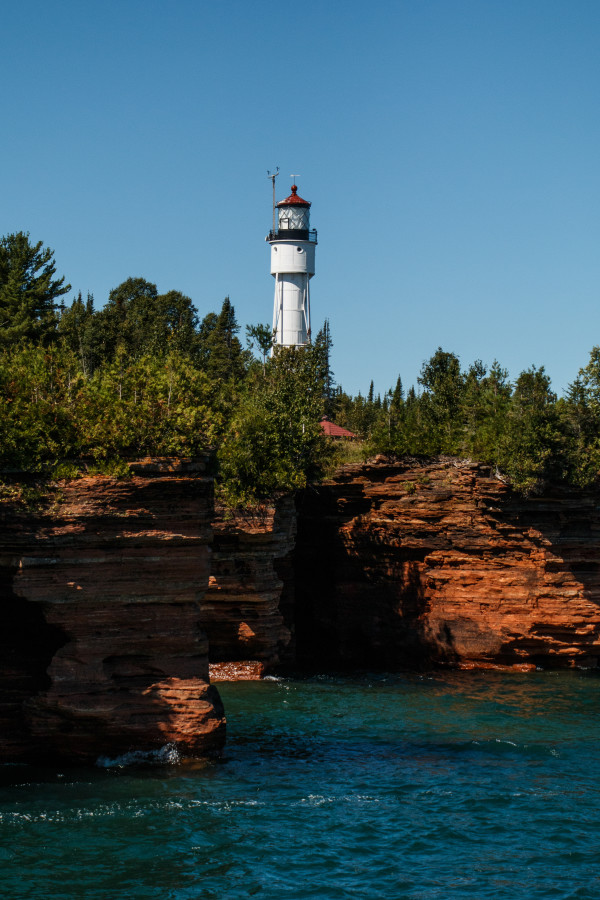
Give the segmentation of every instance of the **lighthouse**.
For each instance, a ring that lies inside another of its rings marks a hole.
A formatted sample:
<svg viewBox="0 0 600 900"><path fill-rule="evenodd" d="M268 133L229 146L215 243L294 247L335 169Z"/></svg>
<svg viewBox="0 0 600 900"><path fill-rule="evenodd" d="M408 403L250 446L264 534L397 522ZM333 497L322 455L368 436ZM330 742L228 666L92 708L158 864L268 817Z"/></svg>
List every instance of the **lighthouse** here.
<svg viewBox="0 0 600 900"><path fill-rule="evenodd" d="M310 341L311 331L309 283L315 272L315 249L317 242L317 231L310 229L309 219L311 203L299 196L297 187L294 183L288 197L274 205L273 229L266 238L271 247L271 273L275 279L273 326L274 344L287 347L303 345Z"/></svg>

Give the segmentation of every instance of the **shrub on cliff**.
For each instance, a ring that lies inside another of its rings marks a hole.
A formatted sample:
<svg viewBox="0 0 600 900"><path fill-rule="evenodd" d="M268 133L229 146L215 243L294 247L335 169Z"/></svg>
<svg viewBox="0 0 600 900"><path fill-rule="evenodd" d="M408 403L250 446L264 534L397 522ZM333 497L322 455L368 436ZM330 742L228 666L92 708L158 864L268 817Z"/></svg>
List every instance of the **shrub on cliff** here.
<svg viewBox="0 0 600 900"><path fill-rule="evenodd" d="M512 484L527 494L550 480L563 480L566 473L565 436L556 402L557 398L550 386L550 380L543 368L531 367L518 377L507 408L503 433L497 437L497 448L492 461L511 478ZM484 461L488 461L483 454Z"/></svg>
<svg viewBox="0 0 600 900"><path fill-rule="evenodd" d="M279 491L300 489L321 474L330 450L319 424L324 410L324 397L318 356L312 346L296 348L277 348L274 355L265 365L254 368L247 378L243 394L218 453L220 495L229 505L243 505L269 498Z"/></svg>
<svg viewBox="0 0 600 900"><path fill-rule="evenodd" d="M28 345L0 353L0 461L2 465L38 471L50 467L65 459L112 460L137 458L141 455L193 455L214 444L221 425L220 413L211 407L211 385L207 376L192 365L186 356L176 353L157 358L146 356L134 362L118 355L114 361L97 369L93 376L85 376L76 353L64 347L45 348Z"/></svg>
<svg viewBox="0 0 600 900"><path fill-rule="evenodd" d="M423 366L418 383L424 388L419 396L411 387L404 400L399 391L390 392L373 428L369 448L371 453L382 452L413 456L450 455L468 457L490 464L505 474L516 488L526 493L537 489L548 480L574 480L575 466L573 457L574 445L567 423L569 404L558 402L543 368L532 368L520 374L513 387L508 379L508 373L496 362L488 369L479 360L462 372L457 357L440 349ZM589 399L580 403L580 421L588 421L586 447L592 446L589 416L592 403ZM594 466L591 462L586 469L589 477Z"/></svg>

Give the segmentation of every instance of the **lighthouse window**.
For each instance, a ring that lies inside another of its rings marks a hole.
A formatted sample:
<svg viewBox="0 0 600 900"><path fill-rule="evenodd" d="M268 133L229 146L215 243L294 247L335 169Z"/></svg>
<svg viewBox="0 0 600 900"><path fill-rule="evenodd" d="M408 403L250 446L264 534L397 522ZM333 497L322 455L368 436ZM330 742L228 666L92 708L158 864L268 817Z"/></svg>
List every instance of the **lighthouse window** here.
<svg viewBox="0 0 600 900"><path fill-rule="evenodd" d="M301 247L297 247L297 251L300 253L304 252L303 251Z"/></svg>

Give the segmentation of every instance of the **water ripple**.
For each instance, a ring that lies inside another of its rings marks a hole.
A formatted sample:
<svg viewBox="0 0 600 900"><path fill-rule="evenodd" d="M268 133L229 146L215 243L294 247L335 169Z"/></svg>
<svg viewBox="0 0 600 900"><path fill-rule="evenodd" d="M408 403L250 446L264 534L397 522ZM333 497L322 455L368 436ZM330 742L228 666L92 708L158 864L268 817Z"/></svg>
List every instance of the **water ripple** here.
<svg viewBox="0 0 600 900"><path fill-rule="evenodd" d="M105 900L116 896L136 900L236 900L258 896L260 900L364 898L371 900L596 900L600 896L598 819L600 814L600 750L596 736L600 695L600 680L581 673L534 673L530 676L466 673L403 676L366 673L350 678L330 675L301 681L290 679L221 686L229 721L229 744L224 760L202 767L160 764L150 769L138 768L135 758L104 769L59 772L0 766L0 881L3 896L24 900Z"/></svg>

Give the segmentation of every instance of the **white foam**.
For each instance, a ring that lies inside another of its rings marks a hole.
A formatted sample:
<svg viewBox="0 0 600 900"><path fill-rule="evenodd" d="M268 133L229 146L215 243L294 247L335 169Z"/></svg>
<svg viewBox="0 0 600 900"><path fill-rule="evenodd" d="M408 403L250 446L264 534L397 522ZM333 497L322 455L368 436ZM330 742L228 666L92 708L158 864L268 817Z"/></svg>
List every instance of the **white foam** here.
<svg viewBox="0 0 600 900"><path fill-rule="evenodd" d="M322 806L326 804L337 803L349 803L353 804L378 803L382 802L379 798L364 794L336 795L329 796L310 794L306 797L300 799L299 804L307 804L313 806Z"/></svg>
<svg viewBox="0 0 600 900"><path fill-rule="evenodd" d="M176 764L180 763L180 756L175 744L169 743L158 749L147 751L140 750L130 751L114 758L106 756L100 756L96 761L96 766L104 768L122 768L133 765L153 765Z"/></svg>

